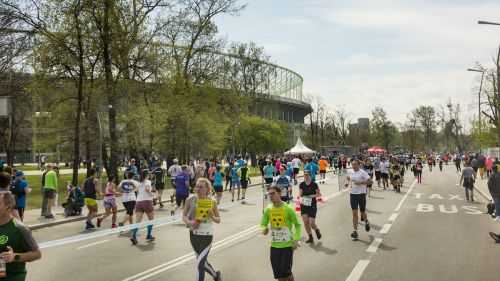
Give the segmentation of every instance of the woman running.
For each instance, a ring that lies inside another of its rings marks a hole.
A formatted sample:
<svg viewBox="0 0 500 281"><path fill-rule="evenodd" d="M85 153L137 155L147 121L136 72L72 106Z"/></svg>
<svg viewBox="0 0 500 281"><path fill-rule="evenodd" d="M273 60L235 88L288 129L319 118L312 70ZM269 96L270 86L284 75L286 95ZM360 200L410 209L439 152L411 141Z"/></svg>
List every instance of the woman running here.
<svg viewBox="0 0 500 281"><path fill-rule="evenodd" d="M417 182L420 183L422 183L422 174L423 166L421 161L419 160L418 160L415 166L415 173L417 178Z"/></svg>
<svg viewBox="0 0 500 281"><path fill-rule="evenodd" d="M195 195L191 196L186 202L186 206L183 211L183 220L184 222L190 230L190 242L197 256L197 276L196 281L205 281L205 273L209 273L215 281L222 281L221 272L215 270L207 260L209 252L211 248L213 239L213 223L220 223L220 218L216 203L213 199L209 198L209 195L211 191L211 184L209 180L205 178L199 178L196 183L195 188Z"/></svg>
<svg viewBox="0 0 500 281"><path fill-rule="evenodd" d="M126 211L126 215L124 216L123 221L119 223L119 226L123 226L127 220L131 225L133 222L133 216L136 203L136 193L140 183L133 179L134 175L132 172L127 172L126 175L127 179L121 181L118 187L122 194L122 203Z"/></svg>
<svg viewBox="0 0 500 281"><path fill-rule="evenodd" d="M140 223L145 212L150 222L154 219L154 211L153 204L154 190L152 187L151 181L149 179L149 170L143 170L141 174L141 181L139 186L138 191L135 209L136 215L136 223ZM149 224L147 227L147 233L146 239L149 243L155 240L155 239L152 235L153 224ZM132 231L132 238L130 239L133 245L135 245L138 243L137 238L138 227L135 227Z"/></svg>
<svg viewBox="0 0 500 281"><path fill-rule="evenodd" d="M219 206L223 193L223 184L224 174L221 170L221 166L220 165L216 165L216 170L214 174L214 189L216 193L217 206L218 204Z"/></svg>
<svg viewBox="0 0 500 281"><path fill-rule="evenodd" d="M112 176L111 175L108 179L107 186L106 184L105 190L104 201L103 201L105 209L105 213L102 217L98 218L97 219L97 227L101 227L102 222L108 217L112 214L112 228L116 228L118 226L116 225L117 213L116 196L120 195L116 189L116 186L114 182L116 177Z"/></svg>
<svg viewBox="0 0 500 281"><path fill-rule="evenodd" d="M314 240L311 229L315 231L318 240L320 240L322 236L319 229L316 224L315 220L317 212L317 199L320 195L318 184L312 181L308 169L304 173L304 181L299 185L301 201L301 213L302 219L304 223L305 229L309 237L306 243L314 243Z"/></svg>

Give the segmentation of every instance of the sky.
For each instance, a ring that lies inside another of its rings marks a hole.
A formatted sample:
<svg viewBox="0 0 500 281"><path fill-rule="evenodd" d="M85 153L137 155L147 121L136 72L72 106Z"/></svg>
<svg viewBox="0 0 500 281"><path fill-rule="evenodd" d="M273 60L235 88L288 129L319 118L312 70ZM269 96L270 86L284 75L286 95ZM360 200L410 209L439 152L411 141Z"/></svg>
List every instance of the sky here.
<svg viewBox="0 0 500 281"><path fill-rule="evenodd" d="M246 42L252 41L263 47L273 62L298 72L304 79L303 92L310 96L316 96L331 109L343 106L352 120L362 117L370 117L374 106L382 106L392 121L403 123L408 113L419 105L444 106L450 99L454 103L460 103L464 113L464 121L472 119L477 112L477 91L481 74L465 71L478 62L488 67L493 67L493 58L500 43L500 26L478 25L477 20L500 21L500 1L496 0L329 0L246 0L247 6L238 16L223 15L216 20L221 35L229 41Z"/></svg>

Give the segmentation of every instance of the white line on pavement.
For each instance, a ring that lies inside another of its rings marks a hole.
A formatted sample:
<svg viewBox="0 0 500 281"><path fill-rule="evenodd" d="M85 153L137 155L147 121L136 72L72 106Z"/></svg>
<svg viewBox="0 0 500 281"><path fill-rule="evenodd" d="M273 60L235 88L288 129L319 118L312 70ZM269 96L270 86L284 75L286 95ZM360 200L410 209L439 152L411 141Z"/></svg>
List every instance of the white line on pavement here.
<svg viewBox="0 0 500 281"><path fill-rule="evenodd" d="M399 211L403 204L406 199L412 191L417 181L418 180L414 180L414 181L407 192L401 200L394 211L397 212Z"/></svg>
<svg viewBox="0 0 500 281"><path fill-rule="evenodd" d="M138 281L142 280L146 280L151 277L169 269L191 260L195 258L195 254L191 253L177 258L168 262L159 265L149 269L127 278L122 281L129 281L134 280ZM253 234L261 228L258 226L253 226L240 232L230 236L222 240L218 241L212 246L212 250L214 250L231 243L235 241L248 235Z"/></svg>
<svg viewBox="0 0 500 281"><path fill-rule="evenodd" d="M394 213L389 217L388 221L393 222L395 221L398 216L398 213Z"/></svg>
<svg viewBox="0 0 500 281"><path fill-rule="evenodd" d="M379 246L383 240L382 238L375 238L373 242L371 244L367 249L366 251L370 253L375 253L377 250Z"/></svg>
<svg viewBox="0 0 500 281"><path fill-rule="evenodd" d="M364 271L370 262L370 260L359 260L356 265L353 269L349 276L347 277L346 281L358 281L361 277Z"/></svg>
<svg viewBox="0 0 500 281"><path fill-rule="evenodd" d="M81 246L75 249L79 250L87 248L93 246L97 245L102 244L109 241L110 240L101 240L103 241L99 241L92 243Z"/></svg>
<svg viewBox="0 0 500 281"><path fill-rule="evenodd" d="M384 224L384 225L380 231L380 234L387 234L392 226L392 224Z"/></svg>

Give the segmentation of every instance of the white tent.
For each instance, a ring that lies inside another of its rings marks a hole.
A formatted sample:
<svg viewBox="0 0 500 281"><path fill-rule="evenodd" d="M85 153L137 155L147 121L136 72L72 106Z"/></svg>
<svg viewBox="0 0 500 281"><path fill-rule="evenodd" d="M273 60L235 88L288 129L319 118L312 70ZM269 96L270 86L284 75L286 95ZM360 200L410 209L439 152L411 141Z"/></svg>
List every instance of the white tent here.
<svg viewBox="0 0 500 281"><path fill-rule="evenodd" d="M294 154L312 154L316 152L307 147L303 144L300 137L297 140L296 145L288 151L285 152L285 155Z"/></svg>

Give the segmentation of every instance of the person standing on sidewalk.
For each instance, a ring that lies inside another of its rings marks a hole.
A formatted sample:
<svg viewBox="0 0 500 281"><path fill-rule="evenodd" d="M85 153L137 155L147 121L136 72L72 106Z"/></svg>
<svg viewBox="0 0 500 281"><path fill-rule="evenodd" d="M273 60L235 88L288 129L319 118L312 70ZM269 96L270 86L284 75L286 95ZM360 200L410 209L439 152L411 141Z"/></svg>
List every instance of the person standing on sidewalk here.
<svg viewBox="0 0 500 281"><path fill-rule="evenodd" d="M42 174L41 181L41 190L40 190L42 197L42 204L41 213L41 217L45 217L47 214L47 209L48 201L45 195L44 196L45 183L46 175L48 171L49 170L45 170Z"/></svg>
<svg viewBox="0 0 500 281"><path fill-rule="evenodd" d="M0 193L0 232L2 239L0 239L0 257L6 264L5 273L7 278L0 278L2 280L22 281L26 280L27 271L26 270L26 263L41 259L41 252L36 242L31 233L30 229L23 224L14 219L12 212L15 205L15 200L12 194L4 192L5 193Z"/></svg>
<svg viewBox="0 0 500 281"><path fill-rule="evenodd" d="M460 180L460 185L462 185L465 189L466 201L469 201L469 190L470 192L470 201L473 202L474 200L473 193L474 183L476 179L476 174L475 170L471 167L470 163L465 163L465 167L462 172L462 174Z"/></svg>
<svg viewBox="0 0 500 281"><path fill-rule="evenodd" d="M499 168L495 166L493 169L494 171L493 175L491 175L488 181L488 188L492 198L495 205L495 221L500 221L500 173Z"/></svg>
<svg viewBox="0 0 500 281"><path fill-rule="evenodd" d="M46 172L45 177L44 193L43 195L47 202L47 208L46 212L44 216L49 219L54 219L54 215L52 213L52 207L54 206L55 200L57 194L58 186L58 178L57 174L54 170L54 166L52 164L48 164L50 165L47 165L47 174Z"/></svg>

